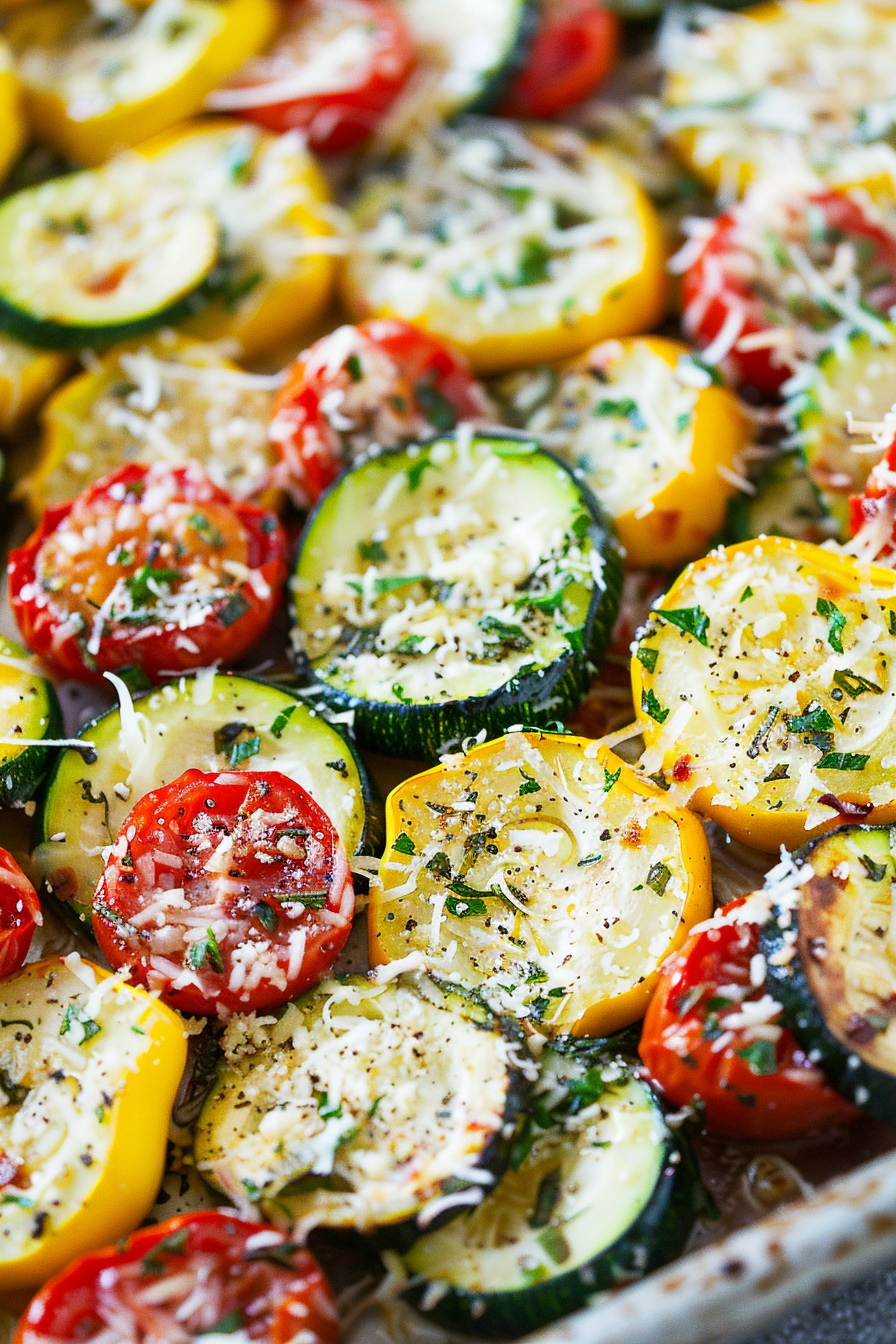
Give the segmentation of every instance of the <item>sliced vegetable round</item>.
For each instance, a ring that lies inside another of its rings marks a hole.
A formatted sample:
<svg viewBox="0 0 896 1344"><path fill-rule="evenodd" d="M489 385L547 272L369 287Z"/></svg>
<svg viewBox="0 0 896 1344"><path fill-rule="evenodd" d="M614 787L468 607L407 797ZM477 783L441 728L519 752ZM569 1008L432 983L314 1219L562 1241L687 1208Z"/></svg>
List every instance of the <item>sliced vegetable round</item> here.
<svg viewBox="0 0 896 1344"><path fill-rule="evenodd" d="M18 192L0 203L0 329L28 344L56 349L108 344L150 330L182 314L215 265L218 257L218 226L208 210L187 200L177 185L150 175L138 159L127 155L100 169L61 177Z"/></svg>
<svg viewBox="0 0 896 1344"><path fill-rule="evenodd" d="M568 365L508 376L504 383L513 409L529 402L531 411L521 417L525 428L577 470L615 523L630 566L637 568L673 567L703 553L724 522L726 501L734 493L738 455L748 442L751 430L732 393L712 382L709 373L693 361L686 346L654 335L602 342Z"/></svg>
<svg viewBox="0 0 896 1344"><path fill-rule="evenodd" d="M426 332L398 319L376 319L358 326L340 326L300 354L289 369L275 405L269 436L283 455L277 477L299 501L315 501L340 472L373 447L389 449L453 429L459 421L482 421L490 419L490 400L481 385L473 379L462 357Z"/></svg>
<svg viewBox="0 0 896 1344"><path fill-rule="evenodd" d="M71 365L70 357L66 354L39 349L0 333L0 431L10 436L29 426L31 419L50 393L67 374Z"/></svg>
<svg viewBox="0 0 896 1344"><path fill-rule="evenodd" d="M271 379L244 372L216 348L163 331L150 340L110 350L91 369L66 382L50 399L42 413L42 438L39 460L21 488L33 515L39 519L45 509L68 501L101 476L134 460L149 464L161 456L173 466L192 461L201 465L215 484L239 499L256 497L267 488L276 455L266 436L274 394Z"/></svg>
<svg viewBox="0 0 896 1344"><path fill-rule="evenodd" d="M47 889L82 919L90 919L92 897L103 870L102 849L112 845L130 808L149 791L174 781L188 769L278 771L301 785L333 823L349 856L375 844L372 791L365 769L349 743L320 715L286 691L257 680L207 671L167 685L132 702L123 683L117 685L123 703L82 728L83 747L63 751L47 786L40 821L40 842L31 858Z"/></svg>
<svg viewBox="0 0 896 1344"><path fill-rule="evenodd" d="M475 991L496 1010L526 1020L544 1034L606 1035L640 1018L648 1002L663 960L712 909L709 857L701 824L688 811L670 806L659 789L639 778L605 747L569 736L512 733L409 780L391 792L387 806L386 859L372 893L368 916L370 960L374 966L421 954L435 973Z"/></svg>
<svg viewBox="0 0 896 1344"><path fill-rule="evenodd" d="M821 355L814 368L808 371L785 404L785 417L807 462L808 472L829 512L840 528L841 538L848 536L849 496L863 489L870 469L881 451L876 443L869 444L863 430L869 424L877 428L896 401L896 324L880 322L874 339L866 332L854 333Z"/></svg>
<svg viewBox="0 0 896 1344"><path fill-rule="evenodd" d="M43 0L14 16L4 31L17 54L29 122L36 135L66 157L84 165L102 164L113 152L159 132L200 110L204 98L273 37L278 21L275 0L181 0L175 10L163 0L146 5L120 6L113 15L92 10L84 0Z"/></svg>
<svg viewBox="0 0 896 1344"><path fill-rule="evenodd" d="M760 922L756 921L756 903L740 898L725 906L666 962L645 1018L639 1052L652 1080L674 1107L698 1106L700 1117L710 1131L746 1140L773 1141L800 1137L813 1130L854 1120L856 1112L831 1086L819 1068L799 1046L782 1019L782 1009L766 981L764 964L759 950Z"/></svg>
<svg viewBox="0 0 896 1344"><path fill-rule="evenodd" d="M667 781L679 785L692 806L752 847L775 852L782 843L791 849L846 818L896 819L896 781L890 764L896 743L892 673L896 648L893 571L866 565L808 543L770 537L716 551L690 566L663 597L641 633L632 667L635 706L648 748L641 763L649 772L661 768Z"/></svg>
<svg viewBox="0 0 896 1344"><path fill-rule="evenodd" d="M297 341L317 327L330 301L334 272L333 243L326 238L332 231L320 207L329 199L326 183L298 132L278 137L238 119L216 118L190 122L137 147L139 155L150 160L153 172L174 183L198 206L204 206L218 222L222 239L221 255L204 294L210 301L181 327L197 339L235 342L243 357L250 359L267 353L285 341Z"/></svg>
<svg viewBox="0 0 896 1344"><path fill-rule="evenodd" d="M599 339L647 330L661 318L665 305L664 246L654 208L633 179L613 158L572 131L471 118L454 127L438 127L416 136L400 170L374 179L353 209L359 232L350 250L344 275L345 300L355 317L402 317L455 344L479 372L494 372L575 354Z"/></svg>
<svg viewBox="0 0 896 1344"><path fill-rule="evenodd" d="M422 1231L480 1201L485 1180L500 1174L507 1162L509 1142L526 1090L524 1074L535 1072L520 1043L505 1040L502 1026L486 1012L424 977L419 982L403 977L378 983L357 976L326 982L290 1007L270 1030L269 1043L253 1053L247 1044L223 1071L195 1126L194 1155L199 1171L231 1198L248 1199L293 1220L295 1236L317 1226L352 1227L363 1233L391 1226L391 1238L400 1240L411 1227Z"/></svg>
<svg viewBox="0 0 896 1344"><path fill-rule="evenodd" d="M620 41L620 24L616 13L593 0L548 0L540 6L539 22L523 66L513 78L501 106L502 115L534 119L554 117L593 94L615 65Z"/></svg>
<svg viewBox="0 0 896 1344"><path fill-rule="evenodd" d="M620 561L594 501L568 470L530 441L459 432L452 437L375 457L356 466L323 498L305 529L294 578L294 647L330 705L355 712L354 727L362 744L398 756L429 760L483 728L491 737L511 724L552 722L572 710L584 694L617 612Z"/></svg>
<svg viewBox="0 0 896 1344"><path fill-rule="evenodd" d="M0 1050L4 1104L0 1110L0 1148L3 1154L0 1206L0 1286L4 1291L36 1287L88 1250L127 1234L152 1207L162 1178L169 1121L186 1056L184 1028L174 1013L141 990L129 986L75 954L34 963L0 983Z"/></svg>
<svg viewBox="0 0 896 1344"><path fill-rule="evenodd" d="M330 970L351 929L355 898L344 848L329 818L303 788L277 771L208 774L194 769L140 799L125 817L93 899L93 930L102 951L113 968L127 967L132 980L160 993L164 1000L184 1013L256 1012L278 1007L301 994Z"/></svg>
<svg viewBox="0 0 896 1344"><path fill-rule="evenodd" d="M9 170L15 163L25 146L27 137L20 82L14 64L10 47L5 40L0 39L0 182L5 178Z"/></svg>
<svg viewBox="0 0 896 1344"><path fill-rule="evenodd" d="M160 1338L183 1340L232 1335L241 1340L289 1344L300 1330L305 1344L338 1344L338 1323L334 1297L314 1257L272 1226L242 1220L226 1212L209 1210L176 1217L140 1230L117 1245L82 1257L39 1291L21 1321L13 1344L87 1344L110 1336L143 1338L148 1325Z"/></svg>
<svg viewBox="0 0 896 1344"><path fill-rule="evenodd" d="M772 917L763 929L762 948L768 967L769 989L780 999L796 1037L845 1096L887 1124L892 1123L896 1098L896 970L888 950L892 916L892 885L896 877L896 837L892 828L855 825L845 826L811 844L799 857L804 861L784 890L769 893Z"/></svg>
<svg viewBox="0 0 896 1344"><path fill-rule="evenodd" d="M684 1249L693 1221L694 1199L691 1177L651 1090L621 1062L598 1057L594 1049L546 1048L541 1056L535 1109L513 1151L518 1160L476 1207L418 1241L403 1260L412 1282L404 1295L429 1318L449 1329L487 1338L513 1339L586 1305L594 1293L639 1278L671 1260Z"/></svg>
<svg viewBox="0 0 896 1344"><path fill-rule="evenodd" d="M51 682L42 676L24 648L0 635L0 803L6 806L33 798L51 762L54 747L62 732L62 716L56 692Z"/></svg>
<svg viewBox="0 0 896 1344"><path fill-rule="evenodd" d="M323 154L345 151L369 137L404 85L414 63L414 44L399 7L384 0L290 0L284 8L286 26L271 49L245 64L229 86L210 95L206 105L215 111L237 113L273 131L303 130L312 149Z"/></svg>
<svg viewBox="0 0 896 1344"><path fill-rule="evenodd" d="M0 848L0 980L20 970L25 961L36 927L43 922L39 902L36 891L14 858L6 849Z"/></svg>
<svg viewBox="0 0 896 1344"><path fill-rule="evenodd" d="M724 531L727 541L736 542L772 535L819 543L830 538L837 530L837 525L829 518L816 486L808 473L801 452L785 451L766 465L755 482L753 494L739 493L729 501Z"/></svg>

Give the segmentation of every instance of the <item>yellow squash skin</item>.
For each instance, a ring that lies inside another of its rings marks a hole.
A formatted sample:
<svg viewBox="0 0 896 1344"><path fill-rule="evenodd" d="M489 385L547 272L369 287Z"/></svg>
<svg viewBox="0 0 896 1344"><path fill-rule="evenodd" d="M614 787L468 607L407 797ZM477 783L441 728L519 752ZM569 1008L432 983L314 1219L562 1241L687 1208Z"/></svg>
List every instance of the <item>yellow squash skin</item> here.
<svg viewBox="0 0 896 1344"><path fill-rule="evenodd" d="M22 103L22 90L15 70L9 44L0 38L0 182L4 179L24 148L27 136L27 130Z"/></svg>
<svg viewBox="0 0 896 1344"><path fill-rule="evenodd" d="M547 1034L605 1035L638 1020L647 1006L663 959L683 941L692 925L708 917L712 908L710 861L702 825L694 814L670 804L664 794L595 742L563 735L516 732L487 743L398 785L386 801L386 854L368 911L369 956L374 966L417 954L434 972L478 989L494 1007ZM434 871L447 859L451 878L487 894L472 910ZM542 857L526 861L533 848L543 847ZM511 896L500 894L499 871ZM456 914L444 901L457 901Z"/></svg>
<svg viewBox="0 0 896 1344"><path fill-rule="evenodd" d="M82 1254L116 1241L136 1228L155 1202L162 1178L171 1110L186 1058L185 1032L178 1016L142 990L115 980L96 1011L100 1031L79 1043L79 1031L65 1027L64 1009L89 1003L94 986L113 979L109 973L73 955L66 960L54 958L29 965L0 985L0 1011L9 1024L0 1030L0 1055L8 1079L51 1095L49 1114L52 1118L52 1089L67 1088L62 1104L66 1124L75 1124L82 1116L84 1151L93 1161L80 1162L81 1146L67 1130L71 1161L59 1173L56 1189L73 1204L68 1210L53 1204L42 1210L39 1199L27 1210L8 1200L0 1208L0 1292L37 1287ZM27 1120L23 1154L31 1143L44 1154L37 1176L58 1161L58 1150L46 1136L40 1109ZM9 1127L15 1106L0 1107L0 1124L6 1153L17 1156ZM40 1073L39 1062L43 1057L64 1071L69 1059L75 1063L61 1080ZM127 1062L102 1070L117 1032L117 1049L127 1052ZM88 1057L101 1055L99 1073L78 1073L78 1054L83 1051L86 1071L94 1066ZM42 1236L30 1235L37 1213L45 1213ZM21 1060L31 1052L32 1065L18 1076ZM20 1225L21 1248L15 1248L13 1223ZM32 1022L32 1035L25 1041L22 1022ZM114 1097L110 1106L102 1095L104 1088ZM40 1023L46 1035L40 1040Z"/></svg>
<svg viewBox="0 0 896 1344"><path fill-rule="evenodd" d="M279 17L275 0L189 0L207 25L207 39L195 52L192 60L173 77L170 83L131 101L124 83L119 95L85 116L69 98L65 81L30 78L24 76L24 95L28 122L34 134L59 152L84 166L98 166L118 150L135 145L201 110L206 95L226 81L249 57L263 50L276 33ZM70 41L69 34L90 10L86 0L42 0L14 14L5 32L17 56L36 46L64 52ZM66 67L69 72L77 68L70 49Z"/></svg>
<svg viewBox="0 0 896 1344"><path fill-rule="evenodd" d="M690 806L720 824L735 838L761 851L776 852L782 844L791 850L850 819L886 824L896 820L896 726L890 711L896 643L896 593L893 571L861 563L811 544L772 536L715 551L686 568L650 617L631 664L634 701L647 746L642 765L651 772L660 767ZM709 618L700 641L692 631L703 616ZM665 611L692 625L690 631L663 617Z"/></svg>
<svg viewBox="0 0 896 1344"><path fill-rule="evenodd" d="M31 418L44 400L63 378L71 366L71 357L65 354L34 348L0 333L0 431L11 434Z"/></svg>

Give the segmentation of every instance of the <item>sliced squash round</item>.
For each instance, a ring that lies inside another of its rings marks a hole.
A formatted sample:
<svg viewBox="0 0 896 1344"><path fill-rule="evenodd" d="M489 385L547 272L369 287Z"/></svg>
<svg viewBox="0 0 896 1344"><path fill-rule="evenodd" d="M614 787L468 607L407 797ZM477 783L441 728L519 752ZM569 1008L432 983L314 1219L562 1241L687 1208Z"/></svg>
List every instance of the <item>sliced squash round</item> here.
<svg viewBox="0 0 896 1344"><path fill-rule="evenodd" d="M709 857L702 826L693 814L669 804L661 790L640 778L605 747L566 735L512 733L400 784L387 799L386 854L368 911L369 954L373 965L399 961L416 951L436 973L472 990L499 1012L512 1015L547 1034L606 1035L642 1017L664 959L712 909Z"/></svg>
<svg viewBox="0 0 896 1344"><path fill-rule="evenodd" d="M4 179L24 149L27 139L20 84L15 69L11 50L6 40L0 39L0 182Z"/></svg>
<svg viewBox="0 0 896 1344"><path fill-rule="evenodd" d="M13 434L29 421L45 399L67 373L71 365L71 358L64 354L35 348L0 333L0 432Z"/></svg>
<svg viewBox="0 0 896 1344"><path fill-rule="evenodd" d="M344 297L356 317L392 316L413 322L461 349L477 372L496 372L577 354L599 339L649 330L662 316L666 302L665 253L659 221L648 198L615 158L572 131L471 118L453 127L436 127L415 137L398 170L374 179L353 208L358 234L351 246L343 276Z"/></svg>
<svg viewBox="0 0 896 1344"><path fill-rule="evenodd" d="M773 537L720 549L688 567L655 608L639 637L632 668L635 705L647 746L641 765L651 772L661 769L698 811L720 823L734 837L760 850L794 848L850 816L879 821L896 820L896 679L896 586L892 570L869 566L808 543Z"/></svg>
<svg viewBox="0 0 896 1344"><path fill-rule="evenodd" d="M294 611L293 643L300 661L331 706L354 712L354 729L363 746L416 760L433 759L480 730L492 737L514 723L545 724L564 717L581 701L610 632L618 605L620 559L596 503L570 471L527 439L472 434L461 429L445 439L372 457L347 472L323 498L305 528L292 586Z"/></svg>
<svg viewBox="0 0 896 1344"><path fill-rule="evenodd" d="M54 739L58 739L62 731L62 716L55 689L31 660L26 649L0 635L0 803L7 805L32 799L54 755ZM49 745L43 745L45 739L49 739Z"/></svg>
<svg viewBox="0 0 896 1344"><path fill-rule="evenodd" d="M211 212L187 199L182 190L150 173L146 165L133 155L114 160L104 168L61 177L21 191L0 203L0 330L29 344L56 349L102 345L153 329L182 312L213 269L218 259L218 226Z"/></svg>
<svg viewBox="0 0 896 1344"><path fill-rule="evenodd" d="M726 541L737 542L773 535L820 543L836 534L838 527L825 508L818 489L808 472L801 452L795 450L784 452L766 465L754 484L754 494L739 493L730 500L726 515L724 533Z"/></svg>
<svg viewBox="0 0 896 1344"><path fill-rule="evenodd" d="M199 1172L232 1199L252 1201L277 1218L288 1217L299 1237L313 1227L350 1227L365 1234L380 1229L398 1242L465 1209L482 1197L483 1188L506 1167L510 1141L534 1068L519 1040L505 1038L504 1026L484 1010L422 976L373 982L359 976L325 982L285 1010L259 1051L244 1046L223 1070L196 1123L193 1155Z"/></svg>

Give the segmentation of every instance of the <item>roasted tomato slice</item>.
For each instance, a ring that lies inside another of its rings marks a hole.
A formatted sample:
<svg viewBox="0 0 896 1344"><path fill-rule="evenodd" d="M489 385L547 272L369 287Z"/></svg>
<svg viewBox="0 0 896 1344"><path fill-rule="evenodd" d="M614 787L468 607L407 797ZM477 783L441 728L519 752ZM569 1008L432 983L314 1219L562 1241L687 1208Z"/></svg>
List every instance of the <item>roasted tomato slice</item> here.
<svg viewBox="0 0 896 1344"><path fill-rule="evenodd" d="M12 855L0 847L0 978L8 977L20 969L25 961L36 926L42 924L42 914L36 891Z"/></svg>
<svg viewBox="0 0 896 1344"><path fill-rule="evenodd" d="M373 445L388 449L450 430L460 420L481 421L489 416L490 404L484 389L471 375L463 358L437 339L399 319L375 319L356 326L340 326L294 360L276 403L270 434L282 453L280 480L297 498L316 499L338 474Z"/></svg>
<svg viewBox="0 0 896 1344"><path fill-rule="evenodd" d="M354 895L346 854L331 821L305 790L279 772L234 771L215 775L189 769L177 781L147 793L127 815L111 852L93 901L93 928L100 946L113 968L128 967L132 980L160 992L166 1002L186 1013L213 1014L218 1010L249 1012L279 1006L296 997L329 971L347 938L354 912ZM221 726L221 747L235 764L248 758L259 742L248 725L234 723Z"/></svg>
<svg viewBox="0 0 896 1344"><path fill-rule="evenodd" d="M26 645L62 675L98 681L104 672L137 665L151 678L217 662L230 664L249 650L264 633L279 602L287 571L287 542L276 516L254 505L234 501L197 467L129 464L106 475L71 502L48 510L34 535L9 558L10 600Z"/></svg>
<svg viewBox="0 0 896 1344"><path fill-rule="evenodd" d="M501 109L503 115L521 118L550 118L583 101L595 91L615 65L619 50L620 23L616 14L592 0L542 0L540 21L524 65L512 81Z"/></svg>
<svg viewBox="0 0 896 1344"><path fill-rule="evenodd" d="M868 476L863 494L850 497L850 526L852 535L856 539L855 550L861 559L892 566L896 543L896 437L889 447Z"/></svg>
<svg viewBox="0 0 896 1344"><path fill-rule="evenodd" d="M696 932L666 964L644 1021L639 1053L651 1077L672 1104L685 1107L698 1099L708 1130L742 1139L773 1140L797 1137L819 1127L848 1123L859 1113L836 1092L798 1046L790 1030L781 1025L781 1008L763 986L758 924L738 922L737 911L744 903L743 897L727 905L709 925Z"/></svg>
<svg viewBox="0 0 896 1344"><path fill-rule="evenodd" d="M284 7L285 29L269 51L248 61L228 88L217 91L206 102L214 110L237 113L279 134L295 128L303 131L312 149L324 154L345 151L369 136L398 94L414 64L414 46L408 29L398 8L382 0L290 0Z"/></svg>
<svg viewBox="0 0 896 1344"><path fill-rule="evenodd" d="M756 187L739 205L712 221L697 221L695 234L680 254L687 266L683 273L683 326L686 334L708 353L709 362L724 365L735 383L751 386L765 397L776 397L799 359L813 359L827 346L830 329L845 318L854 321L860 307L885 315L896 300L896 237L870 219L860 205L845 192L826 190L807 195L785 195Z"/></svg>
<svg viewBox="0 0 896 1344"><path fill-rule="evenodd" d="M15 1344L86 1344L91 1341L126 1340L165 1340L169 1344L185 1344L199 1338L229 1336L270 1344L337 1344L339 1333L334 1296L314 1256L287 1239L285 1233L269 1225L246 1221L216 1209L176 1217L139 1231L117 1245L82 1256L44 1286L30 1304L15 1334Z"/></svg>

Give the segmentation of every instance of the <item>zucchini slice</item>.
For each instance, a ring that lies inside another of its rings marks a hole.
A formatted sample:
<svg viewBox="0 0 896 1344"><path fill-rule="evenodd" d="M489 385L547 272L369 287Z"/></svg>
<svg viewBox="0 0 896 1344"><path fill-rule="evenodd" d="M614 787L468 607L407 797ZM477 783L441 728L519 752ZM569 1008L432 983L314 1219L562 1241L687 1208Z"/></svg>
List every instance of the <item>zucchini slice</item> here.
<svg viewBox="0 0 896 1344"><path fill-rule="evenodd" d="M850 815L881 823L896 819L896 680L896 587L892 570L864 564L809 543L772 537L717 550L687 568L653 611L640 634L632 667L635 707L648 747L641 764L651 773L661 766L667 778L683 789L692 806L752 847L776 853L782 843L791 850Z"/></svg>
<svg viewBox="0 0 896 1344"><path fill-rule="evenodd" d="M593 498L565 467L528 440L458 432L450 437L373 457L349 470L322 500L306 526L293 582L294 648L332 706L354 710L356 735L364 746L411 759L432 759L481 729L492 737L513 723L545 723L568 715L582 699L615 619L621 578L619 555Z"/></svg>
<svg viewBox="0 0 896 1344"><path fill-rule="evenodd" d="M420 1239L403 1259L412 1280L404 1295L429 1318L448 1329L488 1338L513 1339L585 1306L593 1294L639 1278L675 1258L684 1249L694 1218L692 1179L652 1092L624 1062L602 1058L588 1042L585 1049L545 1048L540 1059L536 1110L513 1149L514 1165L476 1207Z"/></svg>
<svg viewBox="0 0 896 1344"><path fill-rule="evenodd" d="M693 814L670 805L661 791L635 774L606 748L570 736L515 733L479 747L397 787L388 799L386 854L368 911L370 961L375 965L418 953L436 973L474 992L497 1012L525 1020L543 1034L606 1035L639 1019L646 1009L663 961L712 910L709 855L702 826Z"/></svg>
<svg viewBox="0 0 896 1344"><path fill-rule="evenodd" d="M60 756L46 789L32 861L47 890L87 922L93 894L103 868L103 848L112 844L130 807L147 792L179 777L189 767L215 772L225 768L281 771L306 789L332 820L349 855L357 854L373 841L371 820L372 792L365 768L349 742L306 704L281 688L246 677L202 672L145 694L132 703L122 688L123 703L81 728L84 749L67 748Z"/></svg>
<svg viewBox="0 0 896 1344"><path fill-rule="evenodd" d="M896 877L896 831L891 827L871 827L857 824L841 827L798 852L800 881L789 884L785 895L774 902L772 917L762 930L762 950L766 960L769 991L783 1004L788 1022L803 1047L822 1067L840 1092L881 1121L892 1125L896 1109L896 913L893 894Z"/></svg>
<svg viewBox="0 0 896 1344"><path fill-rule="evenodd" d="M0 203L0 329L31 345L59 349L108 344L155 328L184 312L192 296L216 265L218 250L218 225L209 211L188 201L179 189L154 175L134 155L113 160L102 169L68 175L19 192Z"/></svg>
<svg viewBox="0 0 896 1344"><path fill-rule="evenodd" d="M200 462L216 484L238 498L255 497L265 489L277 455L267 436L274 395L272 378L246 373L214 347L188 340L166 330L148 341L110 350L92 368L67 382L48 402L42 414L42 439L39 463L19 488L37 519L46 508L70 500L102 475L130 461Z"/></svg>
<svg viewBox="0 0 896 1344"><path fill-rule="evenodd" d="M325 982L290 1006L270 1032L269 1043L255 1053L240 1053L222 1073L195 1126L194 1155L199 1172L231 1198L250 1199L272 1215L292 1219L300 1234L314 1227L351 1227L364 1233L389 1227L388 1239L406 1243L406 1233L440 1222L476 1202L506 1165L510 1139L528 1088L523 1074L535 1071L518 1038L506 1039L504 1023L429 979L402 977L377 984L356 976Z"/></svg>
<svg viewBox="0 0 896 1344"><path fill-rule="evenodd" d="M755 494L738 493L729 503L725 526L726 540L739 542L763 536L773 535L820 543L836 533L837 524L830 519L817 487L806 469L800 452L785 452L766 465L755 484Z"/></svg>
<svg viewBox="0 0 896 1344"><path fill-rule="evenodd" d="M58 739L62 732L62 718L58 700L53 684L37 671L25 648L0 635L0 803L6 806L33 798L54 754L52 739ZM42 745L44 739L51 739L51 746Z"/></svg>
<svg viewBox="0 0 896 1344"><path fill-rule="evenodd" d="M807 385L790 395L784 414L805 457L810 478L819 490L821 499L838 526L842 538L849 537L849 496L862 491L869 473L884 449L855 450L868 442L869 434L849 434L847 418L849 413L858 421L880 423L896 402L896 325L868 315L880 332L875 338L865 332L857 332L822 354L811 371Z"/></svg>

